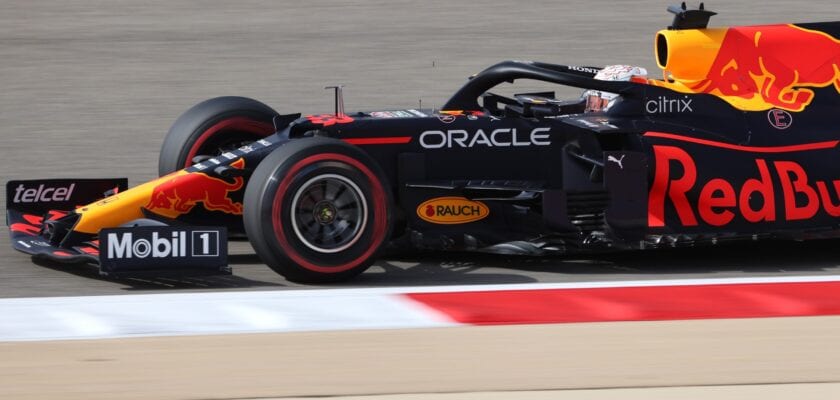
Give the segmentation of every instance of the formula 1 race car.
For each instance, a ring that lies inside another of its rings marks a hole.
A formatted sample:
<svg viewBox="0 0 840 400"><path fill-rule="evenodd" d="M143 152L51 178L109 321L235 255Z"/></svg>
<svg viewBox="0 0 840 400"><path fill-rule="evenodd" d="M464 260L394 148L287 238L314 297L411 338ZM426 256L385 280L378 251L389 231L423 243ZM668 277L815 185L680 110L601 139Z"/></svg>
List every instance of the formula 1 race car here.
<svg viewBox="0 0 840 400"><path fill-rule="evenodd" d="M770 238L812 239L838 236L840 224L840 135L835 114L840 102L840 22L720 28L706 28L713 11L669 7L675 15L673 25L655 35L655 55L665 79L651 79L639 73L618 80L603 76L606 69L519 61L505 61L476 74L439 109L407 109L344 113L340 87L335 88L335 113L317 115L281 115L259 101L238 97L215 98L198 104L179 117L164 140L159 162L160 178L127 190L126 180L47 180L10 182L7 187L7 220L15 249L55 261L99 263L104 274L135 273L187 268L225 272L225 235L247 235L257 254L270 267L292 281L317 282L346 280L364 271L387 245L541 255L713 244L725 241ZM582 99L558 100L551 91L506 97L489 91L498 84L528 79L586 89Z"/></svg>

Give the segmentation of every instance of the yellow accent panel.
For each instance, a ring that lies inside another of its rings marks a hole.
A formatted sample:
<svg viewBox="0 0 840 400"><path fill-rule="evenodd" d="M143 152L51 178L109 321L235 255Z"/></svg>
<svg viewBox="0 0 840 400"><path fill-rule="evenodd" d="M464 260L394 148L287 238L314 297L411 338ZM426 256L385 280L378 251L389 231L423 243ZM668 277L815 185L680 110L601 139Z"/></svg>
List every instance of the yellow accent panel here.
<svg viewBox="0 0 840 400"><path fill-rule="evenodd" d="M662 30L656 34L657 42L663 39L667 42L667 54L665 58L665 64L660 64L661 59L659 46L655 44L656 59L659 66L666 75L682 81L697 81L705 78L717 55L724 37L728 29L724 28L713 28L715 29L692 30Z"/></svg>
<svg viewBox="0 0 840 400"><path fill-rule="evenodd" d="M115 227L138 218L143 218L142 208L149 203L154 188L165 181L177 176L187 174L184 169L135 187L118 194L74 210L78 214L80 214L80 218L74 229L76 231L89 234L97 234L102 228Z"/></svg>

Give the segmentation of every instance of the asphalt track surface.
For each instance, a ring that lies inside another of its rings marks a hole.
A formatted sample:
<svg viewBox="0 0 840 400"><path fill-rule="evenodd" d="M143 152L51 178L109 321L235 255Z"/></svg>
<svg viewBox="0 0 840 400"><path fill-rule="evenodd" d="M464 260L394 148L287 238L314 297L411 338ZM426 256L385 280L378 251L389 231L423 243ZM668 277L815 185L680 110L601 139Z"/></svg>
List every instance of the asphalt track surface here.
<svg viewBox="0 0 840 400"><path fill-rule="evenodd" d="M155 176L158 150L167 129L179 114L197 102L219 95L242 95L262 100L281 112L331 112L333 99L323 86L345 84L345 104L349 111L439 106L472 74L502 59L529 59L576 65L637 64L656 74L652 45L654 32L670 23L665 1L604 2L580 1L316 1L51 1L37 2L0 0L0 169L4 180L26 178L127 176L133 186ZM840 272L836 241L812 243L767 243L725 248L621 254L602 257L534 259L453 254L409 255L385 259L348 286L438 285L832 274ZM260 263L246 243L234 243L231 248L234 276L183 280L164 279L113 281L100 279L89 269L32 263L28 257L11 251L5 230L0 235L0 297L80 295L197 290L306 289L282 279ZM834 1L795 2L774 0L757 2L714 2L708 6L721 14L712 19L714 25L840 20ZM564 95L577 96L578 90L559 89ZM525 83L518 90L545 88Z"/></svg>

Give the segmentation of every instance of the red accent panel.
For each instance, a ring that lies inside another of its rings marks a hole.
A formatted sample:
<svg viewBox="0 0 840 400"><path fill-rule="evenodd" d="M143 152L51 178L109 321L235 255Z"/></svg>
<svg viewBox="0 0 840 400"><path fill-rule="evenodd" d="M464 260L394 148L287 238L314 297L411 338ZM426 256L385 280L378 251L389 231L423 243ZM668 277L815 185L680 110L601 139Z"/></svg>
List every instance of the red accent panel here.
<svg viewBox="0 0 840 400"><path fill-rule="evenodd" d="M839 142L838 140L785 146L762 147L738 145L691 137L671 133L653 132L651 131L644 134L645 137L653 137L669 139L715 147L739 151L761 153L781 153L813 150L828 149L836 147Z"/></svg>
<svg viewBox="0 0 840 400"><path fill-rule="evenodd" d="M93 247L85 246L77 248L81 251L87 254L99 256L99 250Z"/></svg>
<svg viewBox="0 0 840 400"><path fill-rule="evenodd" d="M10 226L10 232L16 232L21 233L32 236L37 236L40 232L40 226L36 226L23 223L12 223Z"/></svg>
<svg viewBox="0 0 840 400"><path fill-rule="evenodd" d="M602 288L496 291L480 292L432 293L407 294L408 297L446 314L457 322L484 325L625 321L679 320L831 315L840 315L840 282L820 282L816 283L788 283Z"/></svg>
<svg viewBox="0 0 840 400"><path fill-rule="evenodd" d="M347 143L355 145L366 145L389 144L405 144L411 142L411 137L408 136L404 137L393 137L371 138L354 138L342 139Z"/></svg>
<svg viewBox="0 0 840 400"><path fill-rule="evenodd" d="M24 214L23 216L24 220L29 223L35 225L41 225L43 222L43 217L35 215L29 214Z"/></svg>
<svg viewBox="0 0 840 400"><path fill-rule="evenodd" d="M43 217L35 215L29 214L23 214L22 217L26 222L13 223L9 226L10 232L16 232L21 233L32 236L35 236L39 234L43 223Z"/></svg>
<svg viewBox="0 0 840 400"><path fill-rule="evenodd" d="M64 217L69 213L65 212L56 210L49 210L48 213L47 220L50 221L54 221Z"/></svg>

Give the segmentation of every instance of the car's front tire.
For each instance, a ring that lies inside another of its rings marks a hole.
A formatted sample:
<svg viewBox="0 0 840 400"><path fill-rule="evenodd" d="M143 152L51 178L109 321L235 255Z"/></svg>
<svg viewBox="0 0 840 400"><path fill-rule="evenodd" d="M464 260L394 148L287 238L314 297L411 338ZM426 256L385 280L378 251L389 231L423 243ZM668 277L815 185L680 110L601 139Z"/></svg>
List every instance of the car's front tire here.
<svg viewBox="0 0 840 400"><path fill-rule="evenodd" d="M272 121L277 112L259 101L244 97L226 96L206 100L194 106L182 114L174 123L165 137L159 156L159 175L162 176L187 167L193 164L193 159L197 156L216 156L274 133Z"/></svg>
<svg viewBox="0 0 840 400"><path fill-rule="evenodd" d="M311 283L344 281L358 275L370 266L390 236L392 221L392 194L383 173L368 155L357 148L338 140L318 137L295 140L277 149L261 162L254 172L246 189L244 203L244 222L248 237L257 253L268 266L291 281Z"/></svg>

